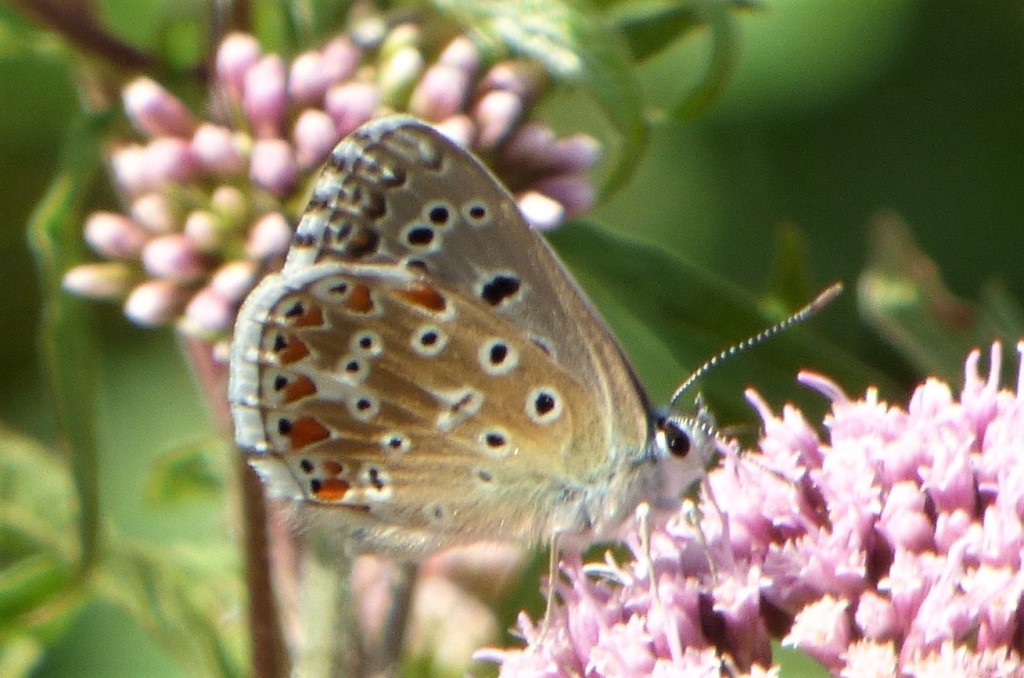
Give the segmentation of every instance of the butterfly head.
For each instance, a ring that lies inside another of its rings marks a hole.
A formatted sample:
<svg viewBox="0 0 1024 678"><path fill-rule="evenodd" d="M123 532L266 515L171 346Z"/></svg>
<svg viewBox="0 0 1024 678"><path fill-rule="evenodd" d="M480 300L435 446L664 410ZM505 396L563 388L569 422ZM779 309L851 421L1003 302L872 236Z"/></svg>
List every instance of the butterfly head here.
<svg viewBox="0 0 1024 678"><path fill-rule="evenodd" d="M714 417L699 398L695 414L688 414L672 411L657 419L650 452L659 467L659 487L652 500L656 506L669 508L677 505L681 497L698 481L714 463L718 441Z"/></svg>

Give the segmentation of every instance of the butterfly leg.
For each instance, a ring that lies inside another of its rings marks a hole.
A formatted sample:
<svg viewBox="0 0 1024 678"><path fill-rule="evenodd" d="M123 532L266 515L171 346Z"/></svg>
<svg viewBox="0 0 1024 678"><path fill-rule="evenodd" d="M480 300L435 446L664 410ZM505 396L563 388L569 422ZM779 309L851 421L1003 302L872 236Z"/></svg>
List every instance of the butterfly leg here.
<svg viewBox="0 0 1024 678"><path fill-rule="evenodd" d="M418 571L418 563L411 561L397 562L397 567L392 579L390 589L391 598L381 630L380 643L370 673L374 675L394 675L399 669L414 589Z"/></svg>
<svg viewBox="0 0 1024 678"><path fill-rule="evenodd" d="M660 612L661 604L656 573L651 551L651 540L652 530L650 514L650 505L646 502L642 502L637 506L636 513L640 542L640 557L648 573L649 583L649 590L652 606Z"/></svg>
<svg viewBox="0 0 1024 678"><path fill-rule="evenodd" d="M546 607L539 638L543 639L546 635L550 626L556 601L557 585L559 574L559 564L560 556L558 544L558 533L556 532L552 537L550 545L550 550L548 574L548 589L546 597Z"/></svg>

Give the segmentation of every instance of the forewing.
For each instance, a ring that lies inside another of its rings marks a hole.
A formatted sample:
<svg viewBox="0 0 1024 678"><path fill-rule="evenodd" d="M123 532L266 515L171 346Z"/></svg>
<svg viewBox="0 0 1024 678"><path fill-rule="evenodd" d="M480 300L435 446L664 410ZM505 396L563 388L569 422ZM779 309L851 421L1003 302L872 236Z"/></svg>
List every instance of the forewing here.
<svg viewBox="0 0 1024 678"><path fill-rule="evenodd" d="M580 432L577 454L586 455L594 466L622 450L633 452L643 446L648 434L648 403L613 336L544 241L527 226L510 194L475 158L428 125L409 118L393 117L367 124L341 143L332 153L301 222L285 270L298 270L324 260L398 263L405 266L424 266L431 279L479 300L520 327L527 336L547 350L555 362L586 387L592 406L603 416L598 429Z"/></svg>

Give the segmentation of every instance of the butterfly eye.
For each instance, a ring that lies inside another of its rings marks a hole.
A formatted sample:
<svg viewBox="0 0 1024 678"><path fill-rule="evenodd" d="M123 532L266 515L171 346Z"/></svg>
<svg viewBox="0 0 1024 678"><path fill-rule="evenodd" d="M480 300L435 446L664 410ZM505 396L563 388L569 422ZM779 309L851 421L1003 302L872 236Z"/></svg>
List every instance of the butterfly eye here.
<svg viewBox="0 0 1024 678"><path fill-rule="evenodd" d="M663 431L666 449L675 457L683 458L687 456L691 448L691 439L688 433L681 428L676 422L667 421Z"/></svg>

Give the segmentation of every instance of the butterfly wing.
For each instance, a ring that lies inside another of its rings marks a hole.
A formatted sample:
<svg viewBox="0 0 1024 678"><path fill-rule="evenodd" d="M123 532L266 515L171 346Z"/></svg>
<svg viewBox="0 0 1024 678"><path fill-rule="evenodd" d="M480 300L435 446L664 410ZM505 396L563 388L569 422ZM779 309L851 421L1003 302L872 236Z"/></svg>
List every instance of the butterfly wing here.
<svg viewBox="0 0 1024 678"><path fill-rule="evenodd" d="M372 549L398 541L429 549L445 534L457 539L491 537L531 540L569 523L557 510L593 484L604 483L624 457L644 450L649 428L646 400L614 339L543 240L528 228L512 198L477 160L428 126L406 118L389 118L366 125L335 149L314 191L282 273L267 278L251 295L240 312L232 358L231 393L238 442L279 492L320 505L346 509L353 523L363 526Z"/></svg>

